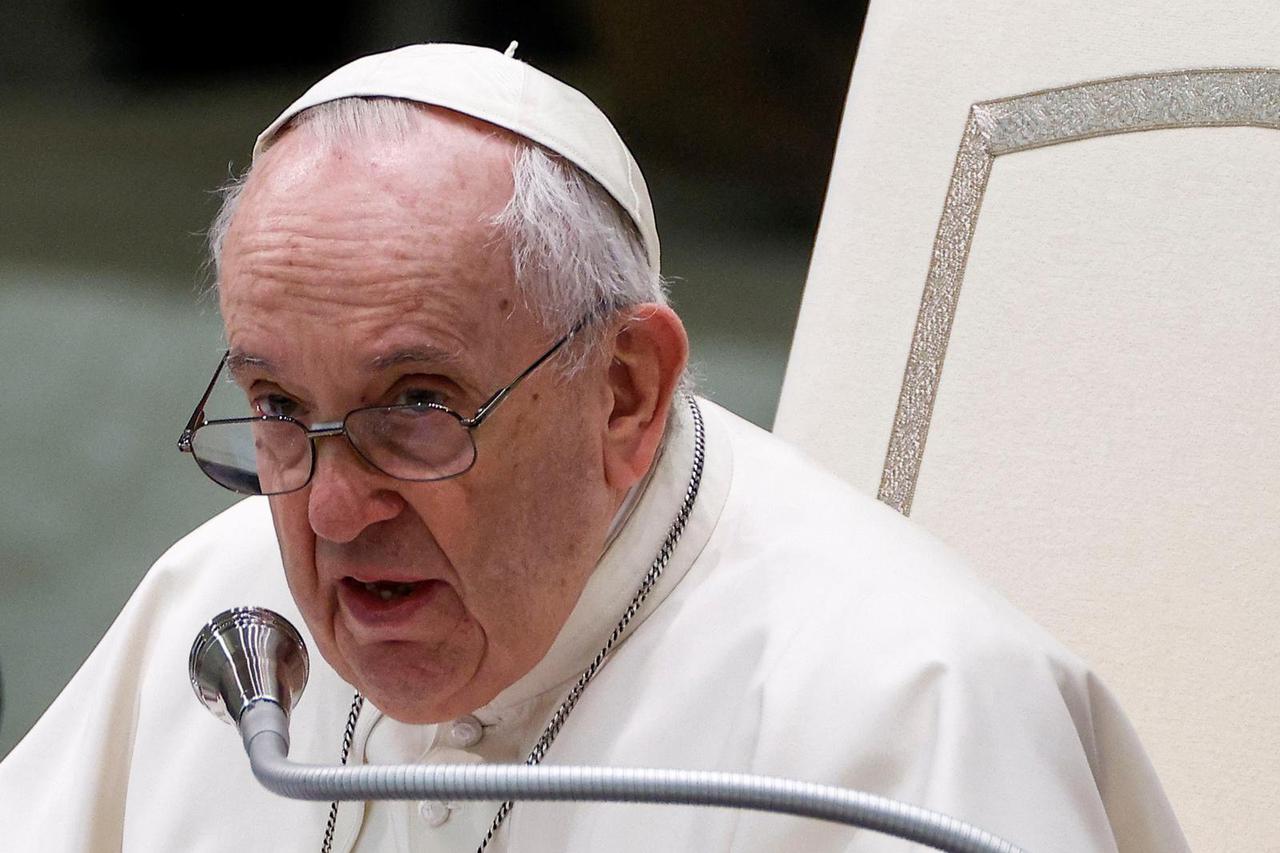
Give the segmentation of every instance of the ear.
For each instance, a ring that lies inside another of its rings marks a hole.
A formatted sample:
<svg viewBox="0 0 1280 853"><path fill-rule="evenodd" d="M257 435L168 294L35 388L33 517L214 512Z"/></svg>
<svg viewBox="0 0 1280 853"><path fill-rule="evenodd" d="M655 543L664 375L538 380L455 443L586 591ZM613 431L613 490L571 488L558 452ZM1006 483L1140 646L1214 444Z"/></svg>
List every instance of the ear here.
<svg viewBox="0 0 1280 853"><path fill-rule="evenodd" d="M643 478L652 464L665 429L672 398L688 359L688 339L680 318L667 305L645 304L630 311L613 332L611 361L607 367L607 382L611 403L603 444L605 476L610 486L624 491Z"/></svg>

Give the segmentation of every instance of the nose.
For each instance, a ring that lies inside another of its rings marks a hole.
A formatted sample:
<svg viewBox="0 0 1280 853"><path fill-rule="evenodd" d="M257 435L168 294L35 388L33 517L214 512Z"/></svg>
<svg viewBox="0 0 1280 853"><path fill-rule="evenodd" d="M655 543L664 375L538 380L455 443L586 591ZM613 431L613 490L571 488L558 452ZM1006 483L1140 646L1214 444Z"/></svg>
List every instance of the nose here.
<svg viewBox="0 0 1280 853"><path fill-rule="evenodd" d="M309 488L308 515L310 526L317 537L336 543L352 542L367 527L396 517L405 507L404 500L389 482L390 478L369 466L343 436L318 439L315 444L315 468Z"/></svg>

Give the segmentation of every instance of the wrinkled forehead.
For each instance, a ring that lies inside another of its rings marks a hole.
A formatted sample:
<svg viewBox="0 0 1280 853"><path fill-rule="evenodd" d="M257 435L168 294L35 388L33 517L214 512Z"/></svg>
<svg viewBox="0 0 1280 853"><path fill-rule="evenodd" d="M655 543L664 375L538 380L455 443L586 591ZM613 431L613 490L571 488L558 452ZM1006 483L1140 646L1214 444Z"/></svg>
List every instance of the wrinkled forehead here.
<svg viewBox="0 0 1280 853"><path fill-rule="evenodd" d="M491 279L493 266L510 255L510 242L495 224L513 195L512 164L516 142L512 136L480 121L445 110L412 106L406 116L410 124L384 131L370 124L361 132L335 134L323 124L302 121L259 158L242 191L224 241L220 287L225 298L250 284L256 289L286 277L297 288L334 290L379 277L401 276L407 283L448 283L450 288L467 290L480 269Z"/></svg>
<svg viewBox="0 0 1280 853"><path fill-rule="evenodd" d="M450 352L466 352L485 342L501 341L522 326L523 300L517 299L509 240L494 222L512 197L513 135L444 109L413 107L413 123L398 132L372 132L333 136L303 122L283 134L256 162L227 232L221 265L220 300L229 343L235 349L271 352L274 361L286 362L341 348L357 360L367 360L391 350L424 346Z"/></svg>

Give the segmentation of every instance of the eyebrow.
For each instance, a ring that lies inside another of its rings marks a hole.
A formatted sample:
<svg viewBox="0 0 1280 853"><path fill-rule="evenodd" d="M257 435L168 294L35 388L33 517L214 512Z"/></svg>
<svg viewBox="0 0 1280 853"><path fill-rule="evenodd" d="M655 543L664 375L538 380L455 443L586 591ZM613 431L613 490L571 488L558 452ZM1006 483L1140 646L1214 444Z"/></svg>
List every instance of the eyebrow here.
<svg viewBox="0 0 1280 853"><path fill-rule="evenodd" d="M429 345L421 345L394 350L389 353L377 356L370 361L367 368L369 372L377 372L393 366L404 364L423 364L443 366L454 365L460 361L459 355L455 352Z"/></svg>
<svg viewBox="0 0 1280 853"><path fill-rule="evenodd" d="M257 370L268 373L274 372L274 365L266 358L252 354L233 350L228 352L225 361L226 370L233 376L238 376L248 370Z"/></svg>
<svg viewBox="0 0 1280 853"><path fill-rule="evenodd" d="M375 357L368 362L365 369L371 373L379 372L390 367L406 364L422 364L443 366L454 365L460 361L459 355L455 352L429 345L419 345L399 349ZM251 353L231 350L226 357L226 370L235 377L251 370L272 374L277 373L276 366L268 358Z"/></svg>

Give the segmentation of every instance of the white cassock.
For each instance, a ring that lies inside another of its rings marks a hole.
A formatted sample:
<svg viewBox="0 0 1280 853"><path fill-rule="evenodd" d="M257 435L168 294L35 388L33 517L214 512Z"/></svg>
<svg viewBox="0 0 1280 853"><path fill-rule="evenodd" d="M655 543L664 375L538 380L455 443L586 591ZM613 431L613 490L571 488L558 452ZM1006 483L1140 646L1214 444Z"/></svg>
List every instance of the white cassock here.
<svg viewBox="0 0 1280 853"><path fill-rule="evenodd" d="M1187 846L1142 747L1108 691L1084 665L967 572L951 553L892 510L854 491L772 437L705 401L706 457L701 487L686 529L657 587L554 741L545 763L714 769L784 776L864 790L951 814L1038 853L1105 851L1176 853ZM150 571L112 628L54 705L0 767L0 848L12 851L224 851L238 845L270 851L319 851L329 806L277 798L254 781L236 734L197 704L185 664L191 640L210 616L232 605L260 605L279 610L309 636L285 585L266 499L246 499L178 543ZM665 451L549 653L533 670L473 716L436 726L401 725L366 704L354 738L351 762L521 762L575 678L603 644L659 551L689 482L693 456L693 420L683 408ZM798 818L703 808L519 802L489 849L518 853L573 851L734 851L738 853L922 850L875 833ZM497 803L344 803L332 845L334 851L475 851ZM310 683L292 717L292 757L309 762L337 763L353 691L315 655Z"/></svg>

